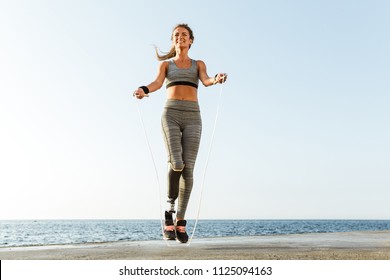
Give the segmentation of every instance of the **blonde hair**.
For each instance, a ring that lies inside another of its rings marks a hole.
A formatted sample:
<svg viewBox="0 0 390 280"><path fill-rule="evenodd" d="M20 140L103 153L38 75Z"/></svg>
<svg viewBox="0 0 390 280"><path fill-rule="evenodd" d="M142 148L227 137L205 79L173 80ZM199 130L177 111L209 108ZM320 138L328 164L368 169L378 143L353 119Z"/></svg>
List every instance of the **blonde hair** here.
<svg viewBox="0 0 390 280"><path fill-rule="evenodd" d="M169 59L176 56L176 51L175 46L172 46L169 52L163 52L163 54L159 54L159 51L157 47L155 45L155 52L158 60L161 61ZM173 28L171 36L171 40L173 40L173 34L174 30L180 27L187 29L188 33L189 31L190 40L191 38L193 42L194 41L194 37L192 29L186 24L182 23L177 25ZM191 48L191 45L190 46Z"/></svg>

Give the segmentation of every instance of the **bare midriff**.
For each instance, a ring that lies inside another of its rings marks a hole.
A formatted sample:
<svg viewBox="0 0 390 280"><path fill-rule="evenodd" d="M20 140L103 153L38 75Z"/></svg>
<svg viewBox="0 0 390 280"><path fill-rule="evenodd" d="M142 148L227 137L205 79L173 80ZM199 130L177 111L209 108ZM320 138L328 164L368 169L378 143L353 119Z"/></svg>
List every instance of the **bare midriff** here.
<svg viewBox="0 0 390 280"><path fill-rule="evenodd" d="M172 86L168 88L167 89L167 98L170 99L179 100L194 101L198 101L197 94L197 89L194 87L189 86L185 85L179 85L175 86Z"/></svg>

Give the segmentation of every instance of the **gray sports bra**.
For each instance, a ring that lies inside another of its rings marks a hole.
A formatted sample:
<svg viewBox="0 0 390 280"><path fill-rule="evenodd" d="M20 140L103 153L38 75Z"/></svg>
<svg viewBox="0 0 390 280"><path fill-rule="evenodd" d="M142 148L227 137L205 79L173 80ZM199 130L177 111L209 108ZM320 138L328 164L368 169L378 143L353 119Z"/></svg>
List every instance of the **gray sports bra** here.
<svg viewBox="0 0 390 280"><path fill-rule="evenodd" d="M168 88L172 86L181 85L186 85L198 88L199 80L198 69L197 64L195 60L191 60L191 67L187 68L178 68L173 60L169 60L168 68L166 78L166 88Z"/></svg>

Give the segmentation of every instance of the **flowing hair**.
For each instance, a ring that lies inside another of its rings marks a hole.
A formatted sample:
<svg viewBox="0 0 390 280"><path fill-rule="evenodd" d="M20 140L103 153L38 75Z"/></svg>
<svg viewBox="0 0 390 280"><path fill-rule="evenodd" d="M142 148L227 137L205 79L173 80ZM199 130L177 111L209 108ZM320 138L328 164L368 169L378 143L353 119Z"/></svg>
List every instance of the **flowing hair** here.
<svg viewBox="0 0 390 280"><path fill-rule="evenodd" d="M154 45L156 55L158 60L161 61L169 59L176 56L176 50L174 44L169 51L170 52L163 52L163 54L160 54L158 48L155 46ZM180 28L185 28L189 33L190 39L194 40L194 37L192 29L186 24L182 23L184 24L179 24L174 27L172 31L171 40L172 42L173 38L173 31L177 28L182 27ZM188 46L191 47L191 46L192 45Z"/></svg>

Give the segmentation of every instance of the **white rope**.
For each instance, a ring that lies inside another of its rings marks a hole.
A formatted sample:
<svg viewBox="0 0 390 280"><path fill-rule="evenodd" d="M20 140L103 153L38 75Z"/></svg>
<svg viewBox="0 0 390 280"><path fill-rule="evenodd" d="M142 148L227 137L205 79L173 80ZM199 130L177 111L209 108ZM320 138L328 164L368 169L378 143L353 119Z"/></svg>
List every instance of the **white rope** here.
<svg viewBox="0 0 390 280"><path fill-rule="evenodd" d="M191 235L186 246L190 245L194 236L197 225L199 220L201 204L203 196L204 186L206 174L210 157L216 129L216 126L218 121L222 94L223 84L221 84L219 94L216 112L214 123L213 132L212 130L211 140L208 153L206 160L203 176L201 184L200 196L198 206L196 218L193 230ZM143 130L149 150L153 164L157 180L158 186L159 198L160 210L160 214L161 232L164 237L164 226L162 214L163 213L161 199L161 186L157 168L151 147L150 143L142 116L139 104L138 103L140 101L137 101L137 107L138 112L140 121L142 125ZM167 246L170 246L166 239Z"/></svg>
<svg viewBox="0 0 390 280"><path fill-rule="evenodd" d="M161 186L157 168L155 160L153 154L148 136L142 116L140 106L138 103L141 102L138 100L136 101L137 105L137 109L139 116L140 121L142 125L143 130L146 140L149 150L150 154L153 164L155 172L158 185L159 202L160 210L160 217L161 231L163 238L164 236L164 226L162 214L163 213L161 199ZM167 245L169 246L168 242L164 239L165 240Z"/></svg>
<svg viewBox="0 0 390 280"><path fill-rule="evenodd" d="M203 196L204 186L206 174L207 168L208 170L208 165L214 140L215 133L216 129L216 126L218 121L222 94L223 84L221 84L219 94L216 112L214 123L214 126L212 131L211 140L208 153L206 160L203 176L201 184L200 196L198 206L196 218L193 230L188 242L187 245L188 246L190 245L194 236L197 225L199 220L201 204Z"/></svg>

